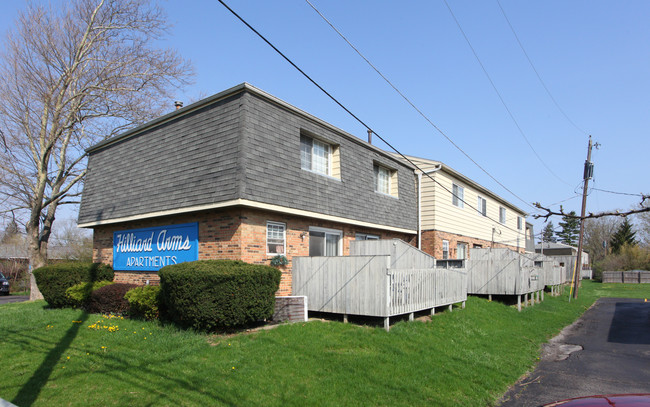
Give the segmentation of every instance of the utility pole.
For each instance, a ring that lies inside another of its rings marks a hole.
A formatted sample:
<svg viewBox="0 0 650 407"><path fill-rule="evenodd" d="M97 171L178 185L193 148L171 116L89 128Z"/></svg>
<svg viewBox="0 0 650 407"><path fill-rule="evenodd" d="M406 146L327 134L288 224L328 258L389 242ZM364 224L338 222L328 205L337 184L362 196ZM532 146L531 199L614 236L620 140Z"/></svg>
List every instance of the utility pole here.
<svg viewBox="0 0 650 407"><path fill-rule="evenodd" d="M583 189L583 193L582 206L580 220L580 226L578 250L575 269L573 285L573 298L578 299L578 289L581 276L582 266L582 255L585 217L588 186L588 181L593 177L593 163L591 163L592 140L590 135L589 137L587 157L585 162L583 178L584 182Z"/></svg>

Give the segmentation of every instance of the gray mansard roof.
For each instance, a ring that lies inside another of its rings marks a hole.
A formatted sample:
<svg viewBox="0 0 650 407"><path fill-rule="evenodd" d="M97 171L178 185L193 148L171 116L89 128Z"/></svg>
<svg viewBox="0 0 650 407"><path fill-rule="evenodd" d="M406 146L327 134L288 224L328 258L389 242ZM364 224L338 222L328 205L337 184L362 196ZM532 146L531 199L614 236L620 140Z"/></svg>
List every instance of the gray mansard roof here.
<svg viewBox="0 0 650 407"><path fill-rule="evenodd" d="M318 217L350 221L358 224L414 232L417 227L417 205L413 168L379 149L248 84L242 84L162 117L147 124L89 148L88 172L85 182L78 224L85 227L222 207L241 205ZM340 158L340 180L303 170L300 166L300 134L320 139L338 147ZM373 164L380 164L397 172L399 192L397 198L374 192Z"/></svg>

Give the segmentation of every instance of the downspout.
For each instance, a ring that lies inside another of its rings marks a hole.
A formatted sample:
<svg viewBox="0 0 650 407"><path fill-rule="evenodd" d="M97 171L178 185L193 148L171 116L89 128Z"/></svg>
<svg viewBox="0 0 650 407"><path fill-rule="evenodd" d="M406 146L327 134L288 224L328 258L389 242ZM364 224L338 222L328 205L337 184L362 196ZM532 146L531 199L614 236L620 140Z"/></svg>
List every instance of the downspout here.
<svg viewBox="0 0 650 407"><path fill-rule="evenodd" d="M422 196L421 192L422 186L422 175L427 175L432 174L442 169L442 164L438 164L436 167L431 170L423 172L417 172L418 180L418 226L417 230L418 248L420 250L422 250L421 246L422 210Z"/></svg>
<svg viewBox="0 0 650 407"><path fill-rule="evenodd" d="M418 183L417 189L418 187L418 218L417 235L418 249L421 250L421 217L421 191L422 177L422 173L418 171L417 175Z"/></svg>

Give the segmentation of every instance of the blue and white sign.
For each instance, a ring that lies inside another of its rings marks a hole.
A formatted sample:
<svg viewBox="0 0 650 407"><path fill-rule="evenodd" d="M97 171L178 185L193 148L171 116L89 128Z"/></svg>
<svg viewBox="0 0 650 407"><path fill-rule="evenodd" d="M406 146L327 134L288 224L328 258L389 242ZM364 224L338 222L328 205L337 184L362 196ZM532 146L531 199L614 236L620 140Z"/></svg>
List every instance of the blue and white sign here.
<svg viewBox="0 0 650 407"><path fill-rule="evenodd" d="M198 223L189 223L159 227L118 231L114 232L113 245L113 270L156 271L165 266L185 262L198 260Z"/></svg>

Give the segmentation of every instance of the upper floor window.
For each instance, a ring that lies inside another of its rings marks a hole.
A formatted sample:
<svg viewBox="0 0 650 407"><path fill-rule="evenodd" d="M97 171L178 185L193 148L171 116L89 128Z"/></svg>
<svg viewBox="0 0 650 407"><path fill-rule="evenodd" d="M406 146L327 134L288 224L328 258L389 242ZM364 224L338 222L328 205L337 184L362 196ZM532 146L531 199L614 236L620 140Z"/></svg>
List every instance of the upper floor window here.
<svg viewBox="0 0 650 407"><path fill-rule="evenodd" d="M479 213L483 216L487 216L486 203L486 199L485 199L480 196L478 196L477 209Z"/></svg>
<svg viewBox="0 0 650 407"><path fill-rule="evenodd" d="M523 218L520 216L518 216L517 219L517 228L518 230L522 230L523 228Z"/></svg>
<svg viewBox="0 0 650 407"><path fill-rule="evenodd" d="M499 207L499 221L501 224L505 224L506 222L506 208L502 207Z"/></svg>
<svg viewBox="0 0 650 407"><path fill-rule="evenodd" d="M381 193L397 197L397 171L383 166L378 164L373 164L374 177L375 191Z"/></svg>
<svg viewBox="0 0 650 407"><path fill-rule="evenodd" d="M300 144L301 142L301 168L311 171L326 175L331 175L332 149L331 145L316 139L301 135Z"/></svg>
<svg viewBox="0 0 650 407"><path fill-rule="evenodd" d="M386 194L390 194L390 170L384 167L378 165L374 165L375 183L375 191L380 192Z"/></svg>
<svg viewBox="0 0 650 407"><path fill-rule="evenodd" d="M454 184L452 184L452 204L457 207L462 208L464 207L464 188L461 186Z"/></svg>

